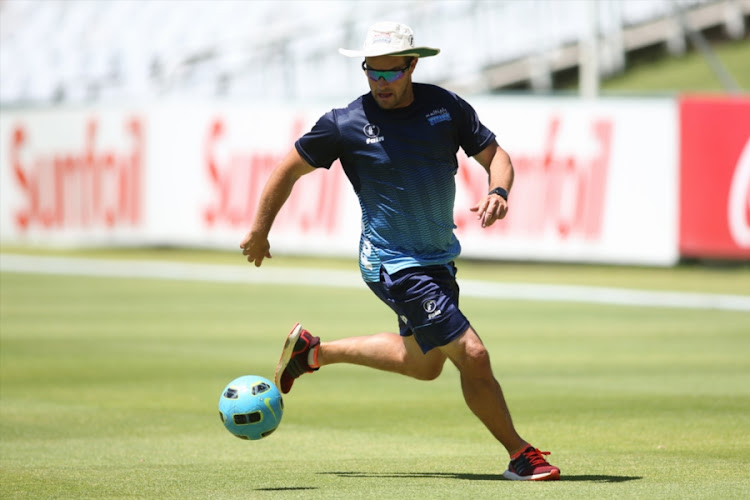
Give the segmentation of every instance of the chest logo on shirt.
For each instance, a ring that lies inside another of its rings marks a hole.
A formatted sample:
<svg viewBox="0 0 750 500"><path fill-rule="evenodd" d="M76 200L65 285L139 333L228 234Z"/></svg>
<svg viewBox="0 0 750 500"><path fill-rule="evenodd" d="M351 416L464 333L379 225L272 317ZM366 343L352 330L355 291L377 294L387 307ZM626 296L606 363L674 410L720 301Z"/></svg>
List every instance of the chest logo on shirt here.
<svg viewBox="0 0 750 500"><path fill-rule="evenodd" d="M380 136L380 131L378 126L370 123L367 123L363 128L363 132L367 137L366 144L372 144L384 141L384 137Z"/></svg>
<svg viewBox="0 0 750 500"><path fill-rule="evenodd" d="M448 111L444 108L439 108L432 111L426 115L428 122L433 126L440 122L447 121L451 121L452 119Z"/></svg>

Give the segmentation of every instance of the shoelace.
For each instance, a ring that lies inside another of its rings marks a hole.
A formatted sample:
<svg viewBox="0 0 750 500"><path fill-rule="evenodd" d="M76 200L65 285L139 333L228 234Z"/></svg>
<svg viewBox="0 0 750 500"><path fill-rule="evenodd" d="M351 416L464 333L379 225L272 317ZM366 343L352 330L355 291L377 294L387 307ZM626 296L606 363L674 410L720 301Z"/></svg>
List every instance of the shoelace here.
<svg viewBox="0 0 750 500"><path fill-rule="evenodd" d="M535 448L527 451L522 454L528 461L531 466L545 465L547 462L544 456L551 454L549 451L541 451Z"/></svg>

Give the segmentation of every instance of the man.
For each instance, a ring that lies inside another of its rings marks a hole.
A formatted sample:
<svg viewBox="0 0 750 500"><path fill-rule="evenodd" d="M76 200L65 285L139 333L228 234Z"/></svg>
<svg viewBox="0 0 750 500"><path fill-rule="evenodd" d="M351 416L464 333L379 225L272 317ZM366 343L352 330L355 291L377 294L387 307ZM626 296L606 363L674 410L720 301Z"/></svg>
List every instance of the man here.
<svg viewBox="0 0 750 500"><path fill-rule="evenodd" d="M326 113L273 170L262 193L256 218L240 246L249 261L260 267L265 257L271 258L268 236L275 217L289 196L296 181L317 168L328 168L338 158L360 201L362 212L362 231L360 243L360 268L364 280L376 295L397 313L400 333L383 333L322 343L297 323L289 333L276 372L276 384L283 393L288 393L297 377L333 363L350 363L398 373L426 381L439 377L447 358L459 369L464 398L468 406L509 453L511 460L504 477L515 480L554 480L560 478L560 470L546 462L544 454L521 438L516 432L500 386L493 374L487 349L458 306L459 294L453 261L460 253L453 217L458 147L477 160L489 172L489 193L472 208L481 227L488 227L506 215L514 173L509 156L497 143L494 134L481 123L472 107L455 94L436 86L411 82L419 58L437 55L440 49L414 47L412 30L403 24L383 22L370 27L362 50L339 50L344 56L360 58L371 91L344 107Z"/></svg>

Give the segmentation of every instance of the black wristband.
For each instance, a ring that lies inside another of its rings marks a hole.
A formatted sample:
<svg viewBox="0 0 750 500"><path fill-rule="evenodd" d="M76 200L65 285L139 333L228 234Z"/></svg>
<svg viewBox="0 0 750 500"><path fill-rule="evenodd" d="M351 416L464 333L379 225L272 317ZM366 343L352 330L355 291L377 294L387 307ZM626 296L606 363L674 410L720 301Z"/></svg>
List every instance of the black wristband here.
<svg viewBox="0 0 750 500"><path fill-rule="evenodd" d="M508 191L503 188L499 187L498 187L489 191L488 195L492 194L496 194L500 196L507 201L508 199Z"/></svg>

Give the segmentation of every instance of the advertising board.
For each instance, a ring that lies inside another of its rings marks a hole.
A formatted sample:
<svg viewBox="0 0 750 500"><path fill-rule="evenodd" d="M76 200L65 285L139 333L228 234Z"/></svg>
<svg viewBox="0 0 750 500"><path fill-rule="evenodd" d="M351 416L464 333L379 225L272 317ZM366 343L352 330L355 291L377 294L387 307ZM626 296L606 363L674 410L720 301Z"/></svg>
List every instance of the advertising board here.
<svg viewBox="0 0 750 500"><path fill-rule="evenodd" d="M4 242L37 245L161 245L236 249L253 219L265 181L274 166L328 108L249 104L168 102L139 107L81 108L6 112L0 119L0 238ZM677 110L672 99L615 99L594 101L548 98L485 98L471 101L482 119L513 158L516 174L507 218L483 230L470 209L487 191L487 174L480 165L459 151L455 220L464 256L491 259L541 260L670 265L677 261ZM359 204L338 161L330 170L315 171L301 180L277 218L271 236L272 252L356 256L360 223Z"/></svg>

